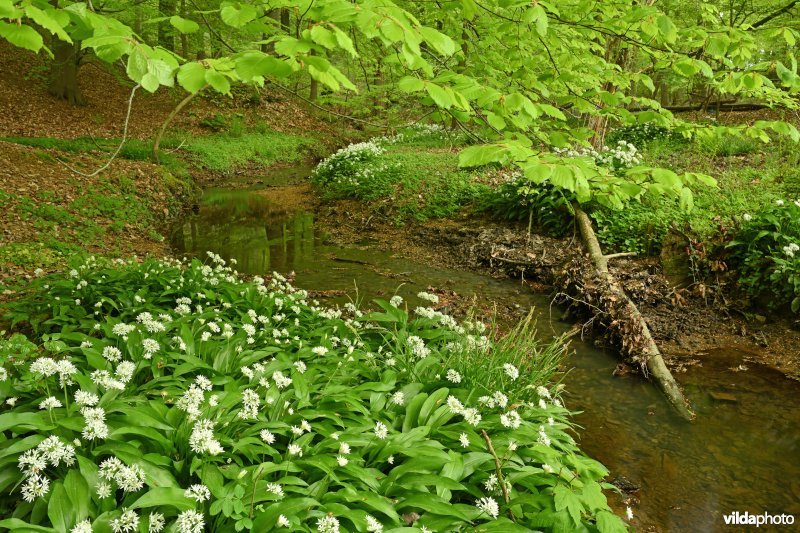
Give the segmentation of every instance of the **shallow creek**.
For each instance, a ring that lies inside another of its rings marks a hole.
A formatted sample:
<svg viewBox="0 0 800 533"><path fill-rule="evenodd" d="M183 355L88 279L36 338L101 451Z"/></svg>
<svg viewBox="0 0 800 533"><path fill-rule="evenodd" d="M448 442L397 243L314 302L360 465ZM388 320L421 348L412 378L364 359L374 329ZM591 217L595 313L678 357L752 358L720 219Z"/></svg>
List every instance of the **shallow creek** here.
<svg viewBox="0 0 800 533"><path fill-rule="evenodd" d="M610 496L611 505L622 511L628 502L634 510L637 529L660 531L725 531L723 515L734 511L772 514L793 513L800 525L800 385L767 368L747 363L747 370L738 370L745 354L725 349L701 356L702 364L691 366L677 377L699 414L696 422L688 425L673 417L656 388L638 376L613 377L616 356L575 338L566 377L568 407L583 412L576 417L582 449L609 467L611 478L640 488L637 492ZM308 207L287 192L307 174L308 168L299 167L224 188L206 189L196 213L186 218L174 231L171 240L176 254L203 257L208 250L237 260L240 272L265 275L273 271L296 273L295 285L313 291L335 291L339 302L348 298L368 301L376 296L389 297L396 292L415 305L415 294L431 286L454 291L462 297L473 297L479 306L493 302L508 309L537 309L539 334L550 337L570 327L554 318L561 314L554 309L551 317L548 295L536 295L512 280L499 280L469 272L441 269L391 255L372 243L346 248L326 244L326 236L337 232L335 227L319 227Z"/></svg>

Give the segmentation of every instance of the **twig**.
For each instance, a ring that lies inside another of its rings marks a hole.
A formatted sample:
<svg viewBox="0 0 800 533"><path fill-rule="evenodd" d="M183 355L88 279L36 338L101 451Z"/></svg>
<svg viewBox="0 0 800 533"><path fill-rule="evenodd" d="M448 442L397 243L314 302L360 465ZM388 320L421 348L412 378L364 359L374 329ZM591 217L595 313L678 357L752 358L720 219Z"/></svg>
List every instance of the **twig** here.
<svg viewBox="0 0 800 533"><path fill-rule="evenodd" d="M607 254L604 256L606 260L623 257L637 256L638 254L635 252L621 252L619 253Z"/></svg>
<svg viewBox="0 0 800 533"><path fill-rule="evenodd" d="M122 139L116 150L105 164L94 172L88 174L78 171L65 163L56 157L57 161L72 172L85 177L94 177L109 167L121 150L127 139L128 128L133 99L136 91L141 85L137 84L132 89L128 102L128 106L124 124L123 135Z"/></svg>
<svg viewBox="0 0 800 533"><path fill-rule="evenodd" d="M503 494L504 500L507 505L511 501L508 492L502 472L500 460L495 451L491 439L485 430L482 430L482 435L487 444L489 452L494 458L498 480ZM509 507L508 512L510 520L515 520L512 511Z"/></svg>

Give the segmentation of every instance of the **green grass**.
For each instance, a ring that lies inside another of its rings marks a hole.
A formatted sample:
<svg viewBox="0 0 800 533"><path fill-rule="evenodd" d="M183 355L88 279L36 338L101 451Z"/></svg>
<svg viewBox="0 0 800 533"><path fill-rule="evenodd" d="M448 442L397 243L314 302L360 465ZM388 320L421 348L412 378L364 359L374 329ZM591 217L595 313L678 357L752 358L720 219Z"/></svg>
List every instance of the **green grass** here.
<svg viewBox="0 0 800 533"><path fill-rule="evenodd" d="M694 208L689 214L680 210L674 201L646 201L642 203L631 203L621 212L599 209L592 213L598 225L598 238L611 251L630 251L649 254L659 253L663 238L673 223L703 241L718 236L721 227L730 227L746 213L755 214L778 199L793 199L800 194L800 172L794 145L777 143L764 144L746 139L737 141L726 138L722 141L707 141L696 143L677 143L669 141L654 141L643 150L646 165L669 167L677 172L693 171L709 174L718 181L718 189L704 188L694 190Z"/></svg>
<svg viewBox="0 0 800 533"><path fill-rule="evenodd" d="M120 139L105 138L80 137L72 139L60 139L48 137L0 137L1 141L42 149L49 149L72 153L103 153L110 157L119 147ZM153 142L129 138L120 150L118 157L128 160L137 161L150 161L152 157ZM186 172L185 166L178 157L164 151L177 148L182 141L177 138L171 138L162 140L160 159L162 165L178 175ZM37 152L37 157L49 161L53 161L53 156L45 152Z"/></svg>
<svg viewBox="0 0 800 533"><path fill-rule="evenodd" d="M195 163L210 170L228 173L252 163L265 166L280 162L294 162L316 155L318 142L308 137L290 135L269 131L262 133L254 132L237 134L231 133L222 133L194 138L184 148L190 153Z"/></svg>
<svg viewBox="0 0 800 533"><path fill-rule="evenodd" d="M285 134L272 131L262 121L250 127L245 126L244 118L233 116L228 121L221 118L210 121L219 120L219 132L198 136L176 132L161 141L160 164L173 175L180 176L188 175L187 162L216 172L229 173L250 165L267 166L276 163L293 162L312 157L320 157L325 149L319 142L311 137ZM1 141L37 148L36 157L53 162L54 156L43 150L56 150L69 153L85 153L111 155L119 146L120 139L81 137L73 139L61 139L46 137L0 137ZM149 140L128 139L120 150L118 158L135 161L152 161L153 142Z"/></svg>

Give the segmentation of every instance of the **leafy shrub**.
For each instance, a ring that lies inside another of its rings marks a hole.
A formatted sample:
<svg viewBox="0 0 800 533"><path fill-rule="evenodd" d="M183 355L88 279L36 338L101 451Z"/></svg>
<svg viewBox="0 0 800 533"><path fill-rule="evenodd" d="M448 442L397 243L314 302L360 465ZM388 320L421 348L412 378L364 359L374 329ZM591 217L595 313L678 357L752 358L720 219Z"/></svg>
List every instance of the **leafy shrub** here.
<svg viewBox="0 0 800 533"><path fill-rule="evenodd" d="M397 137L377 139L350 145L321 162L312 174L312 183L323 189L325 196L329 198L354 198L365 201L390 200L398 222L408 219L423 220L450 216L479 197L486 187L476 183L470 174L458 169L456 155L450 152L410 150L404 147L390 146Z"/></svg>
<svg viewBox="0 0 800 533"><path fill-rule="evenodd" d="M624 531L624 523L609 511L599 480L608 473L600 464L582 455L569 433L568 413L554 389L543 386L563 348L538 353L521 329L495 352L475 321L459 322L427 306L408 313L397 296L366 315L351 305L343 311L319 307L276 275L271 282L242 283L218 256L211 263L131 262L106 266L90 260L63 277L44 278L26 299L12 304L9 320L27 323L41 351L8 349L0 342L0 398L7 407L0 417L0 517L0 528L33 531L160 531L166 522L170 531L267 531L283 526L292 531L380 531L384 530L503 531L598 529L602 532ZM489 376L471 371L479 365Z"/></svg>
<svg viewBox="0 0 800 533"><path fill-rule="evenodd" d="M391 192L393 184L397 181L394 165L390 166L379 162L378 158L386 151L376 139L365 142L351 144L339 150L319 163L312 173L311 180L313 184L324 189L326 194L330 197L350 197L366 200L372 200L387 196Z"/></svg>
<svg viewBox="0 0 800 533"><path fill-rule="evenodd" d="M631 204L621 211L600 208L592 211L591 216L596 223L598 240L606 250L616 252L634 252L641 255L656 254L660 251L662 242L673 222L686 219L686 214L679 209L675 203L655 205L649 202Z"/></svg>
<svg viewBox="0 0 800 533"><path fill-rule="evenodd" d="M742 224L732 241L728 246L731 252L729 265L740 270L739 285L752 297L768 296L773 307L790 305L792 312L800 311L800 250L800 200L789 202L779 200L754 215L744 214Z"/></svg>
<svg viewBox="0 0 800 533"><path fill-rule="evenodd" d="M530 228L537 227L555 236L562 236L571 226L571 221L569 207L570 199L547 183L539 184L534 184L520 172L511 172L499 186L481 198L480 209L489 212L495 216L508 220L528 220Z"/></svg>
<svg viewBox="0 0 800 533"><path fill-rule="evenodd" d="M671 141L679 143L686 142L686 139L679 133L653 123L639 123L614 129L607 137L609 144L616 144L620 142L630 143L638 147L643 147L656 140Z"/></svg>

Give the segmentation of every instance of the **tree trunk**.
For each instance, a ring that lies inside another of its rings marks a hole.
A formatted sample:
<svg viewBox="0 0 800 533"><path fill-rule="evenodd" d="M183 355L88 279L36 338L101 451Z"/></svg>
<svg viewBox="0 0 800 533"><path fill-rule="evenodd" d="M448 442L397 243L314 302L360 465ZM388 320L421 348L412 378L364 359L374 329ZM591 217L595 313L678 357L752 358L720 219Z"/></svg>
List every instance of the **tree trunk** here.
<svg viewBox="0 0 800 533"><path fill-rule="evenodd" d="M289 9L284 7L280 9L280 17L281 27L284 32L288 34L289 30L290 22L290 14Z"/></svg>
<svg viewBox="0 0 800 533"><path fill-rule="evenodd" d="M681 417L687 420L694 420L694 413L689 409L688 404L683 394L666 365L645 321L635 304L629 298L617 280L609 273L608 266L609 256L604 255L592 227L591 221L586 213L574 203L575 216L582 238L596 272L605 283L610 296L608 300L614 302L620 302L624 308L625 314L624 320L628 322L625 328L627 333L640 337L639 343L643 346L640 361L665 395L670 403ZM612 317L617 321L623 318Z"/></svg>
<svg viewBox="0 0 800 533"><path fill-rule="evenodd" d="M310 93L309 100L316 101L318 97L318 93L319 89L318 81L311 76L310 87ZM314 51L315 50L311 50L309 55L316 55Z"/></svg>
<svg viewBox="0 0 800 533"><path fill-rule="evenodd" d="M171 25L167 19L158 23L158 45L170 51L175 51L174 37L175 33ZM177 0L158 0L158 10L161 17L171 17L176 14L177 6Z"/></svg>
<svg viewBox="0 0 800 533"><path fill-rule="evenodd" d="M78 75L80 60L80 42L69 43L59 40L55 40L52 46L54 57L50 74L49 93L58 98L63 99L74 105L85 105L86 101L80 89L78 82Z"/></svg>
<svg viewBox="0 0 800 533"><path fill-rule="evenodd" d="M189 55L189 47L188 40L189 36L185 33L181 33L180 36L181 50L181 54L184 59L188 59ZM181 17L186 18L187 16L186 4L186 0L181 0L180 9Z"/></svg>

